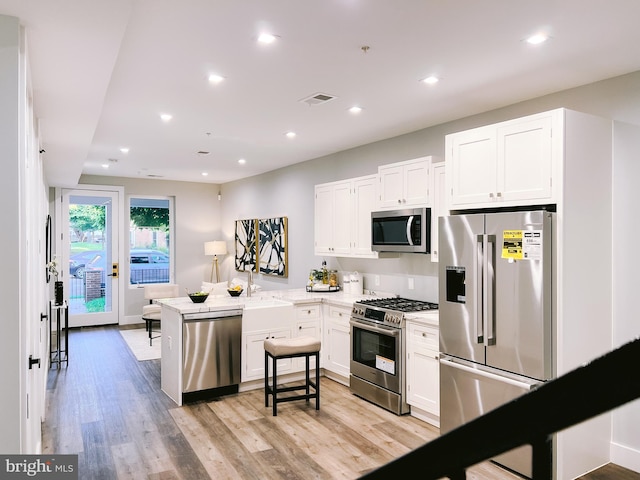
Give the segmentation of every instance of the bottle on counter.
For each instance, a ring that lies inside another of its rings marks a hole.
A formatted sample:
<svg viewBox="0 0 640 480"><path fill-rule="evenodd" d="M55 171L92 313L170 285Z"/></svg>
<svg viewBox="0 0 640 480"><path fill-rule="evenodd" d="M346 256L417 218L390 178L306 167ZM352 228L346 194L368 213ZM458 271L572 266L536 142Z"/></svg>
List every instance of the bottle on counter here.
<svg viewBox="0 0 640 480"><path fill-rule="evenodd" d="M328 272L326 265L326 261L323 260L322 265L322 282L323 284L327 284L329 283Z"/></svg>
<svg viewBox="0 0 640 480"><path fill-rule="evenodd" d="M332 287L336 287L338 284L337 270L330 270L329 273L329 285Z"/></svg>

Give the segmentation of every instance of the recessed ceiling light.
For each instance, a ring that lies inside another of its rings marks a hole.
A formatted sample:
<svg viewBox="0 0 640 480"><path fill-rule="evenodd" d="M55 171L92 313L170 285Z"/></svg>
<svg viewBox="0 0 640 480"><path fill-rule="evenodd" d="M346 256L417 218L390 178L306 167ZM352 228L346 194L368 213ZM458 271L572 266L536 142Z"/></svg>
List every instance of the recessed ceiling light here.
<svg viewBox="0 0 640 480"><path fill-rule="evenodd" d="M161 114L160 117L164 122L167 122L171 120L172 119L172 115L168 114Z"/></svg>
<svg viewBox="0 0 640 480"><path fill-rule="evenodd" d="M276 39L276 36L272 34L266 33L261 33L258 38L258 42L262 43L267 44L273 43Z"/></svg>
<svg viewBox="0 0 640 480"><path fill-rule="evenodd" d="M127 147L124 147L120 148L120 150L123 154L127 154L129 152L129 148Z"/></svg>
<svg viewBox="0 0 640 480"><path fill-rule="evenodd" d="M435 84L439 82L439 78L435 76L431 75L433 76L429 76L421 80L423 83L431 85Z"/></svg>
<svg viewBox="0 0 640 480"><path fill-rule="evenodd" d="M222 82L224 79L225 78L217 74L210 74L208 78L208 81L213 84L217 84Z"/></svg>
<svg viewBox="0 0 640 480"><path fill-rule="evenodd" d="M208 172L202 172L201 175L204 176L208 176Z"/></svg>
<svg viewBox="0 0 640 480"><path fill-rule="evenodd" d="M530 44L533 45L537 45L546 42L549 38L549 36L545 33L538 33L528 37L525 41Z"/></svg>
<svg viewBox="0 0 640 480"><path fill-rule="evenodd" d="M296 137L296 133L292 131L290 131L285 134L287 138L294 138Z"/></svg>
<svg viewBox="0 0 640 480"><path fill-rule="evenodd" d="M238 163L242 165L244 165L246 162L246 160L242 158L238 160Z"/></svg>
<svg viewBox="0 0 640 480"><path fill-rule="evenodd" d="M358 106L351 106L353 107L349 108L349 112L353 114L357 114L361 112L362 110L362 108Z"/></svg>
<svg viewBox="0 0 640 480"><path fill-rule="evenodd" d="M109 168L109 164L103 164L101 165L103 169L107 169Z"/></svg>

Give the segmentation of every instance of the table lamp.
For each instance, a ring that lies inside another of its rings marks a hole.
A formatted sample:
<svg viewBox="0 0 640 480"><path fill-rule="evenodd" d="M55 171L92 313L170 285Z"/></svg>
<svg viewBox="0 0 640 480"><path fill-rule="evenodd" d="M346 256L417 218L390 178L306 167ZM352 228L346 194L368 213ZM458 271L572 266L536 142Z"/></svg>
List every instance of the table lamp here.
<svg viewBox="0 0 640 480"><path fill-rule="evenodd" d="M226 243L225 241L208 241L210 242L205 242L204 247L205 255L209 256L213 255L214 257L212 264L211 277L210 282L213 282L213 272L215 267L216 277L216 282L219 283L220 281L219 274L218 259L218 255L225 255L228 253Z"/></svg>

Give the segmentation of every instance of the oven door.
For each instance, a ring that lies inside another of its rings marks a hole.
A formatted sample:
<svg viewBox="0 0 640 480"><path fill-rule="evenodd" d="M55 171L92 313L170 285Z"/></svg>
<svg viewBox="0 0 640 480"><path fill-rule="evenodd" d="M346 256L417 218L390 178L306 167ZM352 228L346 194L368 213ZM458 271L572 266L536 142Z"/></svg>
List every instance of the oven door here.
<svg viewBox="0 0 640 480"><path fill-rule="evenodd" d="M396 393L401 394L401 380L403 373L402 361L403 357L401 337L401 329L377 324L353 318L350 319L351 346L350 374Z"/></svg>

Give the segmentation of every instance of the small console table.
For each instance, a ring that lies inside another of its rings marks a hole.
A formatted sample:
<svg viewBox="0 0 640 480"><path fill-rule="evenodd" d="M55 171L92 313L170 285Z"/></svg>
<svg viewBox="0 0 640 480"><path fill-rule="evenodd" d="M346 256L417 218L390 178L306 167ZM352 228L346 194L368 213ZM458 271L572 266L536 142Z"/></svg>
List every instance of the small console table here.
<svg viewBox="0 0 640 480"><path fill-rule="evenodd" d="M66 301L57 306L54 301L50 301L49 306L49 317L52 323L49 329L50 361L50 368L56 365L59 370L62 363L68 364L69 353L68 342L68 305ZM55 342L51 340L53 335L53 320L55 320ZM55 317L53 314L55 311Z"/></svg>

